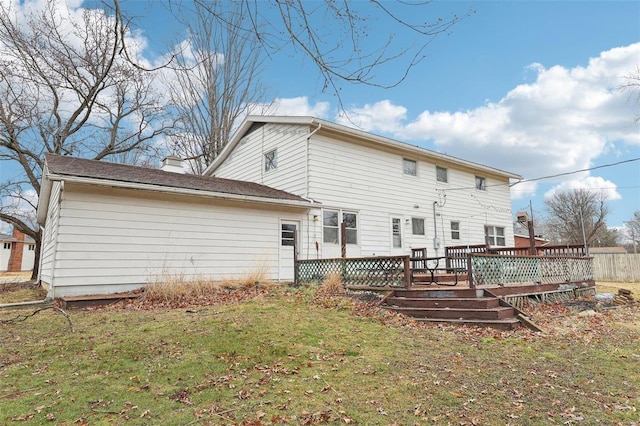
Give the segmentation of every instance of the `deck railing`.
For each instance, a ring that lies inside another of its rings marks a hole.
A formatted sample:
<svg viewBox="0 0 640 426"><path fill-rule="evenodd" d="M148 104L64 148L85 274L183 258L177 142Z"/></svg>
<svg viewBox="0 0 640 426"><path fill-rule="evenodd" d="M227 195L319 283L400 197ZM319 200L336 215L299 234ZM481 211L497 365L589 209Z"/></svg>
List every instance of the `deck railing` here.
<svg viewBox="0 0 640 426"><path fill-rule="evenodd" d="M296 260L297 278L299 283L319 282L332 275L339 275L343 283L348 286L379 288L390 287L402 288L410 286L410 273L409 256L388 256L386 257L349 258L320 259Z"/></svg>
<svg viewBox="0 0 640 426"><path fill-rule="evenodd" d="M470 286L502 285L510 283L538 283L542 284L572 282L593 281L593 259L589 257L551 256L507 256L491 254L470 254L471 270L470 276Z"/></svg>

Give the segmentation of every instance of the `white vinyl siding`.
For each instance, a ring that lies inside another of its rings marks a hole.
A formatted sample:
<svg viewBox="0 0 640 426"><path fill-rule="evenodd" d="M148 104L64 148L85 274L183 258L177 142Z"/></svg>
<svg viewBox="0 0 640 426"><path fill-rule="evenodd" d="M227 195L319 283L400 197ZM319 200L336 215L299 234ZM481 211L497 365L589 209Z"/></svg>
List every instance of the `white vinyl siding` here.
<svg viewBox="0 0 640 426"><path fill-rule="evenodd" d="M306 171L308 127L289 125L266 125L256 129L242 139L230 155L215 171L215 176L226 178L256 182L302 196L306 196ZM277 158L277 167L266 171L265 155L275 151Z"/></svg>
<svg viewBox="0 0 640 426"><path fill-rule="evenodd" d="M446 192L446 203L439 195L437 191L424 189L433 187L436 180L436 168L432 162L427 168L425 160L417 160L418 177L408 186L406 176L397 170L404 157L398 153L387 152L365 145L336 140L315 134L309 143L309 197L324 204L358 211L361 256L386 255L394 252L390 238L390 216L401 218L403 251L410 253L410 247L427 247L429 257L436 254L433 245L434 235L440 240L440 255L446 245L480 244L484 242L484 226L488 217L498 223L511 224L510 197L508 185L502 186L503 190L475 191L475 170L462 170L451 166L447 168L450 187L467 189ZM451 239L449 224L451 220L463 223L468 233L463 241ZM411 217L425 217L425 235L413 235ZM436 207L436 236L433 224L433 205L434 201L445 207ZM487 176L487 183L508 183L507 179L493 181ZM513 241L513 236L508 234L507 241ZM318 235L318 241L322 242L322 236Z"/></svg>
<svg viewBox="0 0 640 426"><path fill-rule="evenodd" d="M310 136L309 125L287 125L267 123L244 138L231 155L216 169L215 176L250 180L294 193L322 203L326 210L357 212L358 244L347 246L347 255L352 257L390 254L395 251L390 240L390 216L401 218L403 251L409 255L411 247L427 247L429 257L435 255L433 240L436 236L440 242L440 255L446 245L484 244L484 226L489 221L505 225L507 244L513 244L513 236L509 226L511 222L511 202L507 178L438 159L438 167L447 168L447 184L437 181L436 162L426 155L421 157L378 147L363 140L337 139L320 131ZM302 226L301 232L306 238L301 249L301 258L339 257L340 253L335 244L324 245L322 211L315 211ZM278 147L278 169L262 174L263 153ZM465 232L461 240L452 240L449 225L450 221L458 221ZM411 221L413 217L424 218L424 235L414 235ZM415 160L416 176L404 175L403 168L405 159ZM475 176L483 175L491 191L476 191ZM436 207L436 225L434 230L433 202L444 207ZM434 191L436 184L447 192ZM313 221L313 215L317 215L319 220ZM456 187L456 191L445 190Z"/></svg>
<svg viewBox="0 0 640 426"><path fill-rule="evenodd" d="M154 280L175 277L186 278L207 277L213 280L238 279L253 275L263 275L265 279L277 280L282 217L303 218L302 211L285 213L262 206L223 202L219 200L190 197L168 196L136 191L85 187L66 183L64 208L60 217L56 258L56 295L88 294L86 286L90 286L93 293L108 293L133 289Z"/></svg>
<svg viewBox="0 0 640 426"><path fill-rule="evenodd" d="M48 212L45 227L43 231L40 256L41 266L39 272L39 279L47 285L51 285L53 277L53 271L55 258L56 248L55 244L59 219L61 190L62 186L60 182L53 182L49 202Z"/></svg>

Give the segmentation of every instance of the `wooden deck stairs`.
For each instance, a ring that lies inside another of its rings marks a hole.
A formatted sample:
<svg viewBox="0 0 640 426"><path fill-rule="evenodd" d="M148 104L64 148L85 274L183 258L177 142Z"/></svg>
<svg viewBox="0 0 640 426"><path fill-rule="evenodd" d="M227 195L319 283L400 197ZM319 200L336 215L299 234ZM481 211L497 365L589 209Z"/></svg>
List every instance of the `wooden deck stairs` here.
<svg viewBox="0 0 640 426"><path fill-rule="evenodd" d="M412 289L396 289L382 301L382 306L386 309L412 317L419 322L465 324L490 327L507 330L516 329L521 323L518 318L519 312L497 297L487 296L482 289L446 289L442 288L430 289L410 288Z"/></svg>

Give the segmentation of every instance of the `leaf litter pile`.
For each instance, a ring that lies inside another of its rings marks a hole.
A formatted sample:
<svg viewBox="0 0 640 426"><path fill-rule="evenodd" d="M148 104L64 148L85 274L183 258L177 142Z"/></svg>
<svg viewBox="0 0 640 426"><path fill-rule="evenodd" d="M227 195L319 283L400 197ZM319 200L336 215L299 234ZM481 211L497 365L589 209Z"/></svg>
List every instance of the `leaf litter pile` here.
<svg viewBox="0 0 640 426"><path fill-rule="evenodd" d="M564 303L539 304L526 310L545 333L536 333L524 327L511 331L461 326L424 324L380 308L381 297L374 293L350 293L334 282L314 288L293 288L262 283L146 295L110 306L69 311L77 330L70 334L54 313L31 319L20 328L0 325L4 345L0 350L0 423L89 425L94 424L194 424L217 425L327 424L425 424L448 425L597 424L638 425L640 402L640 307L636 305L592 311L591 299L578 306Z"/></svg>

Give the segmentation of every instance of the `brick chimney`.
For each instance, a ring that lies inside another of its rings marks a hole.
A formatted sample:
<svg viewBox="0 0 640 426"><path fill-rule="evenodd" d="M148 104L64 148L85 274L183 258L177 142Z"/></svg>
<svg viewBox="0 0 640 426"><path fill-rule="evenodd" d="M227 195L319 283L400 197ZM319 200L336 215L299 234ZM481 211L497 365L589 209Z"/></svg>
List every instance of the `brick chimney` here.
<svg viewBox="0 0 640 426"><path fill-rule="evenodd" d="M13 238L10 255L8 263L8 267L7 272L20 272L22 269L22 260L23 256L24 244L25 235L21 232L14 228L12 236Z"/></svg>

